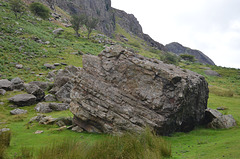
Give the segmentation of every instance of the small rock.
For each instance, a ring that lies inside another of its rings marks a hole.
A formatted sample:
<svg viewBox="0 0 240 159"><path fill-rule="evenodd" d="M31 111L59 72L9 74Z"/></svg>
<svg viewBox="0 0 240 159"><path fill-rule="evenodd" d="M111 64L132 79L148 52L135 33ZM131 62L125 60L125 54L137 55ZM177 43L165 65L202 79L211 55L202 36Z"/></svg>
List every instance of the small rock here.
<svg viewBox="0 0 240 159"><path fill-rule="evenodd" d="M45 93L41 88L34 84L26 84L25 86L26 92L35 96L37 101L42 101L45 95Z"/></svg>
<svg viewBox="0 0 240 159"><path fill-rule="evenodd" d="M56 124L57 125L60 127L65 126L67 125L62 121L57 121Z"/></svg>
<svg viewBox="0 0 240 159"><path fill-rule="evenodd" d="M53 65L47 63L43 65L48 69L53 69L57 68Z"/></svg>
<svg viewBox="0 0 240 159"><path fill-rule="evenodd" d="M45 116L47 117L43 117L39 122L39 124L50 125L54 124L56 120L57 119L50 117L52 116Z"/></svg>
<svg viewBox="0 0 240 159"><path fill-rule="evenodd" d="M0 80L0 89L2 89L7 90L5 91L11 90L11 84L12 84L9 80L5 79L1 79L3 80Z"/></svg>
<svg viewBox="0 0 240 159"><path fill-rule="evenodd" d="M22 80L18 77L11 80L12 85L11 83L11 90L16 90L14 89L19 90L23 90L24 88L24 81Z"/></svg>
<svg viewBox="0 0 240 159"><path fill-rule="evenodd" d="M39 122L41 120L43 120L41 119L47 116L43 114L38 114L38 115L30 119L29 123L32 123L34 121Z"/></svg>
<svg viewBox="0 0 240 159"><path fill-rule="evenodd" d="M220 78L220 74L215 71L211 70L206 70L204 71L206 75L211 76L219 76Z"/></svg>
<svg viewBox="0 0 240 159"><path fill-rule="evenodd" d="M5 95L6 91L4 89L0 89L0 95Z"/></svg>
<svg viewBox="0 0 240 159"><path fill-rule="evenodd" d="M34 109L38 112L43 113L49 113L53 111L49 106L49 103L38 103Z"/></svg>
<svg viewBox="0 0 240 159"><path fill-rule="evenodd" d="M72 131L79 132L79 133L84 131L83 130L83 129L78 126L76 126L72 128Z"/></svg>
<svg viewBox="0 0 240 159"><path fill-rule="evenodd" d="M22 69L23 67L23 65L21 64L17 64L15 67L18 69Z"/></svg>
<svg viewBox="0 0 240 159"><path fill-rule="evenodd" d="M61 65L66 65L64 66L68 65L65 63L61 63Z"/></svg>
<svg viewBox="0 0 240 159"><path fill-rule="evenodd" d="M54 63L54 66L60 66L62 64L58 63Z"/></svg>
<svg viewBox="0 0 240 159"><path fill-rule="evenodd" d="M15 109L11 111L10 112L11 115L17 115L21 114L25 114L29 111L21 109L17 108L18 109Z"/></svg>
<svg viewBox="0 0 240 159"><path fill-rule="evenodd" d="M30 82L29 84L33 84L38 86L39 87L43 90L45 91L49 89L52 85L52 84L48 82L36 81L32 81L34 82Z"/></svg>
<svg viewBox="0 0 240 159"><path fill-rule="evenodd" d="M45 131L39 130L38 130L34 133L36 134L40 134L44 132Z"/></svg>
<svg viewBox="0 0 240 159"><path fill-rule="evenodd" d="M56 99L54 95L49 94L45 96L44 99L46 102L51 102L56 101Z"/></svg>
<svg viewBox="0 0 240 159"><path fill-rule="evenodd" d="M47 44L47 45L51 43L48 41L47 41L42 44Z"/></svg>
<svg viewBox="0 0 240 159"><path fill-rule="evenodd" d="M53 30L53 33L57 35L58 34L59 34L64 31L62 28L58 28L58 29Z"/></svg>

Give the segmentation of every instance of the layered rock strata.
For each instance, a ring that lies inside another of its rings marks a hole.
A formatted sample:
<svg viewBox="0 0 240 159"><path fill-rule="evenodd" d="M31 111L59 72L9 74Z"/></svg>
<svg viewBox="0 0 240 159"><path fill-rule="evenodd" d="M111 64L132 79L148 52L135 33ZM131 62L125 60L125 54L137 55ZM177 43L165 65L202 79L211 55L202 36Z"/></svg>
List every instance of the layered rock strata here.
<svg viewBox="0 0 240 159"><path fill-rule="evenodd" d="M146 126L152 127L158 134L167 135L176 131L188 131L193 129L195 125L200 124L204 118L206 107L207 109L208 89L208 85L203 76L190 71L181 69L173 65L165 64L159 60L146 58L126 50L119 46L113 46L105 49L102 53L97 56L87 55L83 55L83 68L79 70L78 75L74 81L74 86L71 92L71 98L70 109L74 116L74 122L81 128L89 132L120 133L127 131L133 131L137 132L142 130Z"/></svg>

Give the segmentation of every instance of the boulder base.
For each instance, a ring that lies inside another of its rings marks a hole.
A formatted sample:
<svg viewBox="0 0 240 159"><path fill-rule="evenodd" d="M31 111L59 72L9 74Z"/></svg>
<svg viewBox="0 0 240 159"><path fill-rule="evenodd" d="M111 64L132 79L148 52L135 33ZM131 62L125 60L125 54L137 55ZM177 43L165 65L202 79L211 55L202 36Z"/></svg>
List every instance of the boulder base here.
<svg viewBox="0 0 240 159"><path fill-rule="evenodd" d="M158 134L167 135L176 131L189 131L193 129L195 125L200 124L204 118L207 105L208 93L208 85L203 76L187 70L180 69L173 65L165 64L161 61L154 59L149 59L126 50L119 46L113 46L104 50L99 56L83 55L83 68L79 70L78 75L74 81L74 86L71 92L71 98L70 109L74 116L74 121L78 126L86 131L93 132L116 133L121 133L125 131L133 131L137 132L148 126L154 128Z"/></svg>

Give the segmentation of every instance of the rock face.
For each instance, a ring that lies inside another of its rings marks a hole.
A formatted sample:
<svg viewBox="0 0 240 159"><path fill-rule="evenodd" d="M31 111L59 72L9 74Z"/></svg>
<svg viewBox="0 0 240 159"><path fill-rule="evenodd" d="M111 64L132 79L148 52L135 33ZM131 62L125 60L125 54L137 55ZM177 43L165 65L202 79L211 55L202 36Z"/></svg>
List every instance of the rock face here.
<svg viewBox="0 0 240 159"><path fill-rule="evenodd" d="M65 11L66 11L72 14L85 14L88 16L92 16L95 18L99 19L99 23L97 27L97 31L98 30L110 37L112 37L115 31L116 27L116 25L118 25L129 33L137 36L146 41L148 45L157 48L161 50L165 50L164 45L161 44L155 41L148 35L143 33L142 28L137 19L134 15L130 14L128 14L125 12L111 7L111 0L70 0L72 1L66 0L58 0L57 2L56 0L56 5ZM41 0L43 1L47 4L46 0Z"/></svg>
<svg viewBox="0 0 240 159"><path fill-rule="evenodd" d="M83 67L79 72L74 82L75 86L71 92L71 97L70 110L74 115L74 122L81 128L87 131L91 132L120 133L126 130L134 131L138 131L142 129L147 125L155 129L158 134L167 135L176 131L190 131L195 125L200 124L205 114L205 110L207 106L208 92L208 85L203 76L197 74L193 72L178 68L173 65L169 65L155 59L149 59L125 50L119 46L113 46L110 48L106 48L98 57L90 55L83 55Z"/></svg>
<svg viewBox="0 0 240 159"><path fill-rule="evenodd" d="M172 42L174 43L167 44L165 47L167 51L174 53L178 55L182 54L186 54L193 55L197 60L199 62L204 64L215 65L215 63L208 57L203 53L202 52L198 50L194 50L187 47L183 46L180 44L176 42Z"/></svg>
<svg viewBox="0 0 240 159"><path fill-rule="evenodd" d="M17 95L8 99L9 101L17 105L18 106L28 106L32 105L36 103L36 97L34 95L28 94L21 94Z"/></svg>

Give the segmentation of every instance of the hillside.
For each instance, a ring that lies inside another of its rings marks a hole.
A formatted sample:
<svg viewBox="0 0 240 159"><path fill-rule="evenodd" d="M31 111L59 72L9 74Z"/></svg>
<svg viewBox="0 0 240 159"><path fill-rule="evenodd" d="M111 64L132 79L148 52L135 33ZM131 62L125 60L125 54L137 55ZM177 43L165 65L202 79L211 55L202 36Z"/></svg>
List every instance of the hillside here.
<svg viewBox="0 0 240 159"><path fill-rule="evenodd" d="M113 44L119 44L131 51L145 56L151 58L155 58L163 60L168 59L164 62L170 62L174 58L179 58L161 50L150 47L142 37L131 33L126 28L129 26L127 21L119 19L119 23L116 23L115 30L111 30L112 38L106 36L101 32L101 28L91 34L91 39L86 39L87 32L84 27L80 29L81 38L76 37L73 29L64 24L70 22L64 19L71 16L56 5L55 7L56 13L61 15L61 20L54 18L57 16L51 16L51 21L45 20L35 16L28 11L21 19L17 20L14 16L7 1L0 1L0 79L12 79L19 76L24 82L39 81L47 81L46 77L50 71L63 69L68 65L73 65L78 67L82 67L82 54L98 55L106 46ZM71 139L91 144L101 140L105 141L108 136L104 134L82 133L73 132L67 129L61 130L55 125L41 125L36 122L29 123L30 119L38 114L34 109L36 105L26 106L22 108L28 110L28 114L12 116L9 112L14 109L7 99L15 95L23 93L18 91L8 91L4 96L0 94L0 128L9 127L12 132L12 139L6 155L10 158L20 158L23 152L32 152L36 157L45 147L45 150L49 148L47 146L61 143ZM188 133L175 133L169 137L164 137L172 146L172 158L197 158L224 158L234 159L240 156L239 148L240 134L240 129L238 125L237 127L231 129L217 130L198 127L193 131ZM208 102L208 107L215 109L223 106L226 110L219 110L224 114L232 114L239 124L240 118L240 109L239 105L240 101L240 70L196 63L185 61L177 62L179 68L188 69L203 75L209 83L210 95ZM55 118L69 117L73 116L69 110L59 112L52 112L45 115ZM132 16L120 11L116 11L119 17L123 19L127 16ZM55 35L53 31L61 27L64 31L60 35ZM212 76L207 74L206 70L216 71L220 75ZM57 64L54 69L47 68L44 64ZM67 7L72 8L76 3L81 2L76 0ZM41 130L45 132L41 134L34 134L37 130ZM110 1L98 1L100 6L106 2L110 3ZM67 1L60 0L64 4L60 4L64 6ZM101 15L108 13L102 12ZM88 5L88 1L84 1Z"/></svg>

